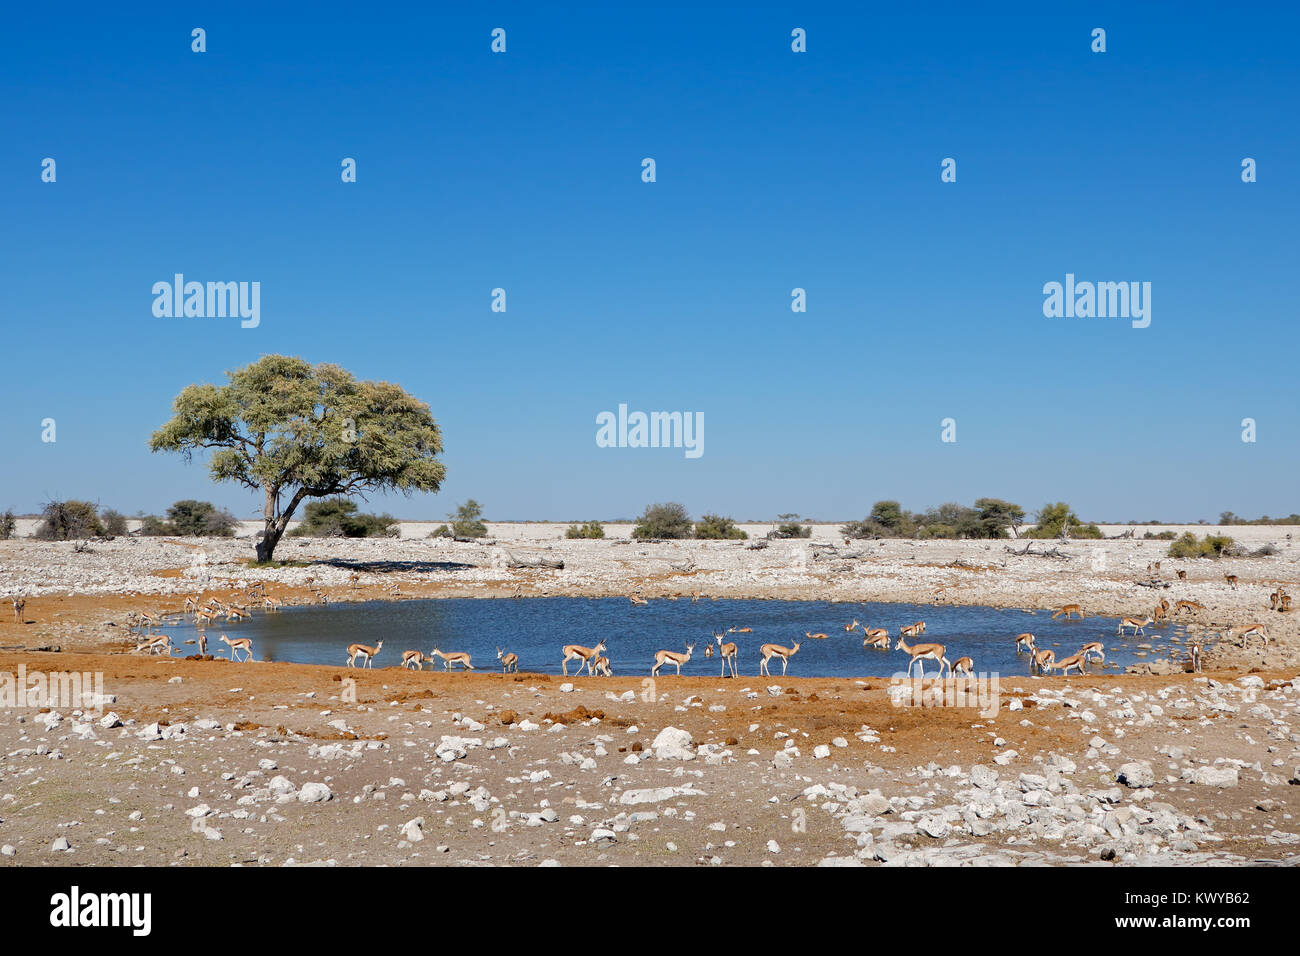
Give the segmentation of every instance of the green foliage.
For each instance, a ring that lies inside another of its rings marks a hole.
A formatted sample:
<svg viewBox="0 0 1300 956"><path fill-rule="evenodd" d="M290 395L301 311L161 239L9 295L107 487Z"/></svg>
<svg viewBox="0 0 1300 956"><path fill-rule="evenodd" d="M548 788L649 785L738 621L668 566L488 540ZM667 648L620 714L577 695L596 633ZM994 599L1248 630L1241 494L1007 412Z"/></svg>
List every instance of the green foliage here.
<svg viewBox="0 0 1300 956"><path fill-rule="evenodd" d="M6 540L12 538L16 531L16 520L11 510L6 510L3 515L0 515L0 540Z"/></svg>
<svg viewBox="0 0 1300 956"><path fill-rule="evenodd" d="M186 499L175 502L167 511L167 521L172 533L181 536L212 537L229 537L233 536L237 521L229 511L216 508L211 502Z"/></svg>
<svg viewBox="0 0 1300 956"><path fill-rule="evenodd" d="M1148 531L1143 534L1144 539L1163 540L1173 540L1178 536L1172 531L1164 531L1157 533L1150 532Z"/></svg>
<svg viewBox="0 0 1300 956"><path fill-rule="evenodd" d="M433 530L428 536L430 538L450 538L454 537L453 533L447 524L442 524Z"/></svg>
<svg viewBox="0 0 1300 956"><path fill-rule="evenodd" d="M303 522L291 533L295 536L364 538L369 537L396 537L400 533L397 520L388 515L361 514L356 503L343 498L330 498L306 504Z"/></svg>
<svg viewBox="0 0 1300 956"><path fill-rule="evenodd" d="M1168 557L1181 558L1220 557L1233 548L1234 544L1232 537L1218 535L1207 535L1199 541L1192 532L1187 532L1174 541L1168 552Z"/></svg>
<svg viewBox="0 0 1300 956"><path fill-rule="evenodd" d="M684 506L678 503L661 503L647 506L644 512L637 522L632 532L632 538L640 540L651 539L682 539L692 537L692 524Z"/></svg>
<svg viewBox="0 0 1300 956"><path fill-rule="evenodd" d="M698 539L718 539L739 540L748 538L747 533L737 527L733 518L706 514L694 526L694 537Z"/></svg>
<svg viewBox="0 0 1300 956"><path fill-rule="evenodd" d="M87 501L70 500L47 502L42 511L42 519L33 536L42 540L81 540L94 536L101 536L106 532L98 514L97 505Z"/></svg>
<svg viewBox="0 0 1300 956"><path fill-rule="evenodd" d="M775 538L807 538L811 537L812 530L810 526L800 524L801 518L797 513L788 513L777 516L778 526L769 536Z"/></svg>
<svg viewBox="0 0 1300 956"><path fill-rule="evenodd" d="M850 521L841 527L841 533L845 538L854 539L880 538L890 536L887 528L868 518L860 521Z"/></svg>
<svg viewBox="0 0 1300 956"><path fill-rule="evenodd" d="M481 519L482 515L482 507L473 498L458 507L456 511L450 515L451 520L451 533L458 538L478 538L487 536L488 529Z"/></svg>
<svg viewBox="0 0 1300 956"><path fill-rule="evenodd" d="M143 516L140 532L141 536L170 536L176 533L173 527L163 519L155 515Z"/></svg>
<svg viewBox="0 0 1300 956"><path fill-rule="evenodd" d="M1026 516L1025 512L1019 505L995 498L983 497L975 501L974 508L977 514L974 520L974 528L976 532L966 536L984 538L1003 538L1007 536L1007 530L1017 533Z"/></svg>
<svg viewBox="0 0 1300 956"><path fill-rule="evenodd" d="M264 531L257 545L258 560L268 561L297 508L306 498L323 498L374 491L437 491L445 477L445 466L435 458L443 450L440 430L426 406L392 383L361 381L336 364L312 365L294 356L268 355L228 374L227 385L191 385L182 390L173 403L174 416L151 436L150 447L153 452L178 452L188 458L197 450L212 450L208 471L215 481L229 481L264 493Z"/></svg>
<svg viewBox="0 0 1300 956"><path fill-rule="evenodd" d="M570 525L566 532L566 538L573 539L602 539L606 536L603 526L599 521L590 521L580 525L576 523Z"/></svg>
<svg viewBox="0 0 1300 956"><path fill-rule="evenodd" d="M1221 513L1218 524L1222 526L1239 525L1293 525L1300 524L1300 514L1293 513L1285 518L1271 518L1267 516L1263 516L1257 519L1247 519L1236 516L1232 511L1226 511Z"/></svg>
<svg viewBox="0 0 1300 956"><path fill-rule="evenodd" d="M1037 516L1036 527L1025 533L1025 537L1037 539L1048 539L1062 537L1078 539L1099 539L1103 537L1101 530L1094 524L1084 524L1065 502L1057 502L1043 507Z"/></svg>
<svg viewBox="0 0 1300 956"><path fill-rule="evenodd" d="M112 536L122 536L128 534L127 520L125 516L111 508L102 512L100 517L104 527L105 534Z"/></svg>

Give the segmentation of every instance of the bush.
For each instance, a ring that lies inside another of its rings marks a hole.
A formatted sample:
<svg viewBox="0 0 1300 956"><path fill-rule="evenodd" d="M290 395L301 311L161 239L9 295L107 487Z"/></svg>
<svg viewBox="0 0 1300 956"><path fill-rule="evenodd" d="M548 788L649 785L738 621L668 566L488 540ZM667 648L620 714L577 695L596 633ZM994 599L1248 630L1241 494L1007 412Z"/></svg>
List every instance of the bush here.
<svg viewBox="0 0 1300 956"><path fill-rule="evenodd" d="M1220 557L1231 551L1234 545L1233 538L1219 535L1208 535L1198 541L1195 535L1191 532L1186 532L1171 545L1168 552L1169 557L1184 558Z"/></svg>
<svg viewBox="0 0 1300 956"><path fill-rule="evenodd" d="M451 530L447 524L442 524L429 533L428 538L450 538L454 536Z"/></svg>
<svg viewBox="0 0 1300 956"><path fill-rule="evenodd" d="M163 519L155 515L148 515L141 518L141 528L139 533L143 536L170 536L176 533L174 528Z"/></svg>
<svg viewBox="0 0 1300 956"><path fill-rule="evenodd" d="M485 537L488 532L485 524L481 521L482 513L482 508L473 498L458 507L455 513L448 516L452 519L450 529L454 537L461 538L476 538Z"/></svg>
<svg viewBox="0 0 1300 956"><path fill-rule="evenodd" d="M104 527L98 516L98 510L95 504L84 501L69 500L61 502L55 501L47 502L42 511L42 519L33 536L42 540L78 540L104 534Z"/></svg>
<svg viewBox="0 0 1300 956"><path fill-rule="evenodd" d="M576 523L570 525L566 532L566 538L573 539L603 539L605 535L603 525L596 521L590 521L580 525Z"/></svg>
<svg viewBox="0 0 1300 956"><path fill-rule="evenodd" d="M112 536L120 536L128 534L127 520L125 516L115 510L107 509L101 515L101 519L103 523L106 534Z"/></svg>
<svg viewBox="0 0 1300 956"><path fill-rule="evenodd" d="M212 537L232 537L237 522L234 516L226 509L218 509L210 502L185 499L174 503L167 511L168 526L172 529L171 533L181 536Z"/></svg>
<svg viewBox="0 0 1300 956"><path fill-rule="evenodd" d="M16 529L16 520L11 510L7 510L4 514L0 516L0 540L7 540L14 536Z"/></svg>
<svg viewBox="0 0 1300 956"><path fill-rule="evenodd" d="M694 537L698 539L715 539L738 540L749 538L747 533L737 527L735 521L728 517L713 515L705 515L695 524Z"/></svg>
<svg viewBox="0 0 1300 956"><path fill-rule="evenodd" d="M845 538L854 539L874 539L888 536L888 529L868 518L861 521L851 521L841 527L841 533Z"/></svg>
<svg viewBox="0 0 1300 956"><path fill-rule="evenodd" d="M1074 513L1068 504L1061 502L1045 505L1038 515L1036 527L1025 533L1025 537L1037 539L1047 539L1061 537L1080 539L1099 539L1103 537L1101 530L1094 524L1085 525Z"/></svg>
<svg viewBox="0 0 1300 956"><path fill-rule="evenodd" d="M778 524L775 530L769 533L769 537L790 539L795 538L811 538L811 527L800 523L800 515L793 513L779 515L777 519Z"/></svg>
<svg viewBox="0 0 1300 956"><path fill-rule="evenodd" d="M344 498L328 498L306 504L303 523L291 533L295 536L364 538L369 537L396 537L399 533L396 520L390 516L359 513L357 504Z"/></svg>
<svg viewBox="0 0 1300 956"><path fill-rule="evenodd" d="M691 537L693 528L685 507L678 503L662 503L647 506L644 512L637 522L632 532L632 537L639 540L652 539L683 539Z"/></svg>
<svg viewBox="0 0 1300 956"><path fill-rule="evenodd" d="M1173 531L1164 531L1159 533L1145 532L1144 535L1144 539L1163 540L1175 540L1177 536Z"/></svg>

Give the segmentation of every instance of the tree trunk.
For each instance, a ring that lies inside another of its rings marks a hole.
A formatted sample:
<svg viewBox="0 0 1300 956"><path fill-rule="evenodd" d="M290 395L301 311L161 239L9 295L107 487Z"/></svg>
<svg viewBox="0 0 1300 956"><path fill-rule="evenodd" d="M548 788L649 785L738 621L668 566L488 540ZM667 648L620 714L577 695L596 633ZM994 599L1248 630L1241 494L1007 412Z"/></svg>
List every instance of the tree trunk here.
<svg viewBox="0 0 1300 956"><path fill-rule="evenodd" d="M278 490L267 487L264 509L264 529L262 537L256 542L256 551L259 562L270 562L276 547L286 531L289 522L296 508L307 495L306 489L300 489L295 493L288 506L282 513L278 511Z"/></svg>

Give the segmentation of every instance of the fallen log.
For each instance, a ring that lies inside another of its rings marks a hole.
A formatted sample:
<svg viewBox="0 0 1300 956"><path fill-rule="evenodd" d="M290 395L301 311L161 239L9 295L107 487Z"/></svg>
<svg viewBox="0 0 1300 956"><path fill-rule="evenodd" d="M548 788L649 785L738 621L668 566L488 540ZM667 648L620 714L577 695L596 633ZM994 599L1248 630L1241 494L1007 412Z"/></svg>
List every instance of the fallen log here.
<svg viewBox="0 0 1300 956"><path fill-rule="evenodd" d="M562 570L565 566L564 561L559 559L546 559L542 558L532 559L524 559L512 557L508 558L507 565L508 569L543 569Z"/></svg>

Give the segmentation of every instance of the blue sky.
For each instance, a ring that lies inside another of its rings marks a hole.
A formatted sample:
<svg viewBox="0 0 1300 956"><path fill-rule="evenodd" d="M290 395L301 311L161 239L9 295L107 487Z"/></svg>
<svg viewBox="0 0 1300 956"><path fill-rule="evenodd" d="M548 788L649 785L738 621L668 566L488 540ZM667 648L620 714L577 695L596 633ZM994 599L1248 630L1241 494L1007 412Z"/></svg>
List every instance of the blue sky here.
<svg viewBox="0 0 1300 956"><path fill-rule="evenodd" d="M1092 520L1180 520L1298 511L1295 338L1300 90L1294 8L1108 4L1006 7L929 4L910 14L845 5L726 4L446 7L145 4L124 13L89 5L15 9L0 40L0 196L4 372L0 377L0 507L32 512L48 497L84 497L131 514L199 496L251 516L255 497L146 446L180 389L277 351L344 365L360 377L396 381L430 405L444 432L448 478L439 496L372 498L372 509L437 520L469 496L493 519L624 518L661 499L746 520L792 511L829 521L862 516L882 497L914 509L995 494L1031 509L1062 498ZM261 282L261 326L242 330L237 320L154 318L150 287L179 271L196 280ZM1115 319L1046 319L1041 287L1072 272L1081 280L1152 282L1152 326ZM595 417L618 408L703 412L706 450L597 448ZM808 313L791 313L792 288L807 289ZM358 182L340 182L342 158L357 159ZM1092 28L1107 29L1107 53L1090 52ZM191 53L191 28L207 30L207 53ZM957 183L939 182L944 157L957 159ZM489 51L492 28L507 30L507 53ZM1241 182L1242 158L1258 161L1258 183ZM42 158L56 158L57 183L40 182ZM489 311L494 287L507 289L508 312ZM806 29L808 53L790 51L792 28ZM641 158L656 159L657 183L641 182ZM43 418L57 420L57 442L41 443ZM957 442L939 441L945 417L957 420ZM1245 417L1257 420L1258 441L1240 441Z"/></svg>

